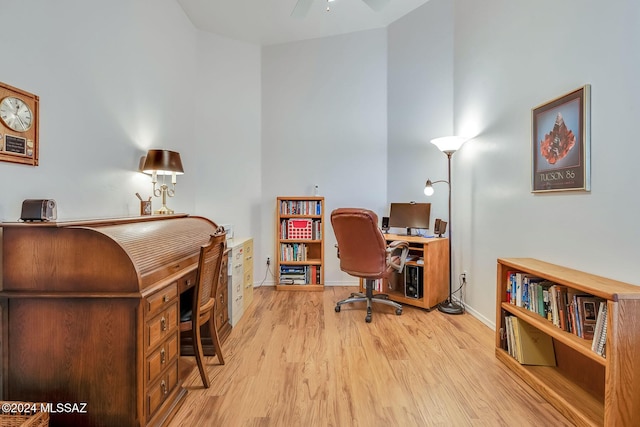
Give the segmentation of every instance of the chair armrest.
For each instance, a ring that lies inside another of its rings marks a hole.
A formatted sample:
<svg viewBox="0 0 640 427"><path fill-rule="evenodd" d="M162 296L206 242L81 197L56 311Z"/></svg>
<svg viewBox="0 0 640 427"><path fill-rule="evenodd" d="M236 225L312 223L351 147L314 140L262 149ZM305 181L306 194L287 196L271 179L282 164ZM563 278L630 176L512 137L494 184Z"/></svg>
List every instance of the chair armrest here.
<svg viewBox="0 0 640 427"><path fill-rule="evenodd" d="M405 241L391 241L387 246L386 253L387 251L387 264L394 269L399 273L401 273L404 267L409 250L409 243Z"/></svg>

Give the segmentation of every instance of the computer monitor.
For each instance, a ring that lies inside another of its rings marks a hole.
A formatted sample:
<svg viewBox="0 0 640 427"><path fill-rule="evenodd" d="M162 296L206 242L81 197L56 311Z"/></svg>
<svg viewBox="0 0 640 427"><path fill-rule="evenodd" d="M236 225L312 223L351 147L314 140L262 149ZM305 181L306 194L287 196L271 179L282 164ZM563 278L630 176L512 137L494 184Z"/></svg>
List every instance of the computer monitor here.
<svg viewBox="0 0 640 427"><path fill-rule="evenodd" d="M411 228L429 229L430 217L430 203L418 203L413 202L409 203L390 203L389 227L407 228L407 235L411 235Z"/></svg>

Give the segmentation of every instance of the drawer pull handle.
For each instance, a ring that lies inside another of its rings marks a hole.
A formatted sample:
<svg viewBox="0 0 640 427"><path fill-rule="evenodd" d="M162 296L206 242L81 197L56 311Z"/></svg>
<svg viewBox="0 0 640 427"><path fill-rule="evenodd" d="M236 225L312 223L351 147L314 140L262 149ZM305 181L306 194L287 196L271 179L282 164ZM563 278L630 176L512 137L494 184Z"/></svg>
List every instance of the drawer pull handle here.
<svg viewBox="0 0 640 427"><path fill-rule="evenodd" d="M165 364L166 360L165 354L165 350L163 347L160 352L160 358L161 364Z"/></svg>
<svg viewBox="0 0 640 427"><path fill-rule="evenodd" d="M164 315L161 319L161 329L162 331L166 331L167 329L167 323L165 318Z"/></svg>
<svg viewBox="0 0 640 427"><path fill-rule="evenodd" d="M165 294L163 297L163 302L165 303L169 301L169 296Z"/></svg>
<svg viewBox="0 0 640 427"><path fill-rule="evenodd" d="M191 279L188 279L186 282L186 286L188 287L191 286Z"/></svg>
<svg viewBox="0 0 640 427"><path fill-rule="evenodd" d="M168 391L167 388L166 382L163 380L162 379L161 386L162 393L166 395Z"/></svg>

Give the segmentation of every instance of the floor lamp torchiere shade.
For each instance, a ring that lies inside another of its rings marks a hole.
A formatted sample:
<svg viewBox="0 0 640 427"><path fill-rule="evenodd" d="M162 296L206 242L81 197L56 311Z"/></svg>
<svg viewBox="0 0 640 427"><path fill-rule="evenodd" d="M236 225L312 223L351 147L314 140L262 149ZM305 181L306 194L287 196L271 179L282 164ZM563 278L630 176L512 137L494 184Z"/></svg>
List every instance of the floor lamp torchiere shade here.
<svg viewBox="0 0 640 427"><path fill-rule="evenodd" d="M430 141L439 148L441 151L447 155L448 163L448 179L435 181L427 180L424 190L425 196L431 196L434 192L433 184L440 183L444 183L448 184L448 210L449 232L449 296L447 300L438 305L439 311L449 314L461 314L465 311L463 307L453 301L452 249L453 242L452 239L452 220L451 197L452 192L451 169L451 157L469 138L454 136L449 136L433 139Z"/></svg>
<svg viewBox="0 0 640 427"><path fill-rule="evenodd" d="M143 167L143 172L152 175L153 193L155 197L162 197L162 207L154 213L158 214L172 214L175 212L166 206L166 198L175 196L176 176L184 174L184 171L180 156L178 152L168 150L150 149L146 156ZM166 175L171 175L171 188L165 183ZM162 182L159 188L157 188L158 180L157 175L162 175Z"/></svg>

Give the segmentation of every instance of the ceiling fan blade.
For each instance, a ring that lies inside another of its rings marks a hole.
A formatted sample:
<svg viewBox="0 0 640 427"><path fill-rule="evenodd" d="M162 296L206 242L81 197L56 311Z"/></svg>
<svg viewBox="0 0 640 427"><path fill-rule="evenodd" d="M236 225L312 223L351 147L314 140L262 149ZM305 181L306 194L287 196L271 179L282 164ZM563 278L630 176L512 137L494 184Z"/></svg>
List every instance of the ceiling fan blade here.
<svg viewBox="0 0 640 427"><path fill-rule="evenodd" d="M378 11L382 10L389 2L389 0L363 0L371 9L377 12Z"/></svg>
<svg viewBox="0 0 640 427"><path fill-rule="evenodd" d="M313 2L313 0L298 0L291 14L292 17L300 18L304 18L307 14L308 13Z"/></svg>

